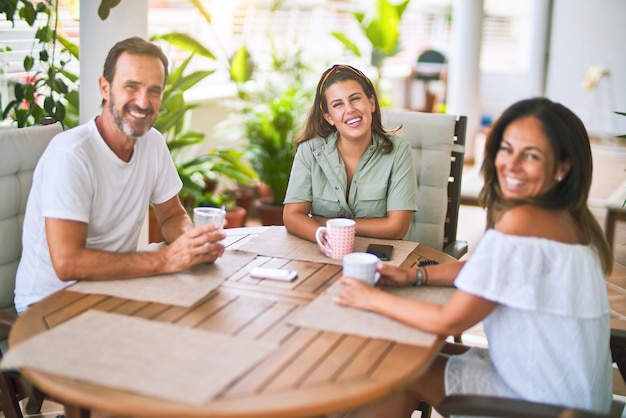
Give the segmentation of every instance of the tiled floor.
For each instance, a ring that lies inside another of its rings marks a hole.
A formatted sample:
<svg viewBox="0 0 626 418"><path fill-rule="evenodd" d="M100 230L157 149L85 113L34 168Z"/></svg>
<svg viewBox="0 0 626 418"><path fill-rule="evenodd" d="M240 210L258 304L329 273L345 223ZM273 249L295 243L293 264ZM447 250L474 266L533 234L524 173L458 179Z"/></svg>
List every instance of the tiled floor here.
<svg viewBox="0 0 626 418"><path fill-rule="evenodd" d="M602 226L604 226L605 211L601 203L626 179L626 144L617 143L614 139L601 139L594 142L594 175L590 197L590 204L592 211ZM623 319L626 328L626 223L618 223L614 248L615 263L612 274L607 281L607 286L611 307L611 314L613 319ZM470 206L461 206L457 238L469 241L469 256L482 234L485 223L485 212L481 208ZM465 344L485 346L486 342L480 325L463 333L463 340ZM43 414L30 416L52 418L63 412L60 405L49 402L44 402ZM626 387L617 375L615 385L616 393L626 396ZM258 226L258 221L251 219L249 223ZM434 413L433 417L439 416Z"/></svg>

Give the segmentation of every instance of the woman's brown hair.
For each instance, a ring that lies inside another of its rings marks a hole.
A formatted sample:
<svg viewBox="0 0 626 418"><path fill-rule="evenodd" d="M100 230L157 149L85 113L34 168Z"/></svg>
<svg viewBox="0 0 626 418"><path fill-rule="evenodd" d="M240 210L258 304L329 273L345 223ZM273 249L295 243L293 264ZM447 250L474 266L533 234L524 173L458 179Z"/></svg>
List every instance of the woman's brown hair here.
<svg viewBox="0 0 626 418"><path fill-rule="evenodd" d="M375 109L372 115L372 131L379 135L383 140L383 153L387 153L391 152L393 148L393 144L390 139L389 134L398 130L388 131L383 128L382 121L381 111L378 98L373 84L367 76L357 69L351 66L338 64L332 66L323 73L318 83L313 104L308 113L302 129L295 139L294 146L294 151L300 143L309 140L316 136L326 137L338 129L334 126L330 125L324 118L324 114L328 113L328 109L325 96L326 89L335 83L350 80L357 81L361 86L365 94L369 98L374 98L375 104Z"/></svg>
<svg viewBox="0 0 626 418"><path fill-rule="evenodd" d="M582 121L570 110L564 106L544 98L532 98L515 103L505 110L492 127L486 141L483 164L481 170L485 182L479 197L480 204L488 210L488 227L493 227L499 215L509 207L520 204L529 204L549 209L569 211L577 222L585 240L596 248L600 257L604 271L608 274L611 270L613 262L613 255L602 229L590 211L587 204L592 177L593 165L589 137ZM495 165L496 156L500 148L504 132L511 123L524 117L533 117L539 121L555 155L555 164L568 161L571 166L566 176L553 187L544 193L534 197L514 202L505 201L502 196Z"/></svg>

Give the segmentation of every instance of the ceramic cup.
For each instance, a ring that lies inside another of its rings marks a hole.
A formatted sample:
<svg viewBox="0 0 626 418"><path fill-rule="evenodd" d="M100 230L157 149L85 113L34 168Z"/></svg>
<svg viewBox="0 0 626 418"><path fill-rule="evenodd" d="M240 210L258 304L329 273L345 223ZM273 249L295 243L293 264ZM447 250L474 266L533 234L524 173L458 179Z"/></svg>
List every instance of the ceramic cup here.
<svg viewBox="0 0 626 418"><path fill-rule="evenodd" d="M379 261L378 257L370 253L355 252L346 255L343 259L343 275L347 277L358 279L365 282L373 287L381 275L376 270Z"/></svg>
<svg viewBox="0 0 626 418"><path fill-rule="evenodd" d="M226 213L224 209L212 207L195 207L194 210L194 225L199 226L211 224L216 224L222 229L224 225L225 213Z"/></svg>
<svg viewBox="0 0 626 418"><path fill-rule="evenodd" d="M347 254L351 253L354 245L355 229L355 221L351 219L341 218L334 218L327 221L325 226L320 226L316 231L316 240L321 251L328 257L336 259L341 259Z"/></svg>

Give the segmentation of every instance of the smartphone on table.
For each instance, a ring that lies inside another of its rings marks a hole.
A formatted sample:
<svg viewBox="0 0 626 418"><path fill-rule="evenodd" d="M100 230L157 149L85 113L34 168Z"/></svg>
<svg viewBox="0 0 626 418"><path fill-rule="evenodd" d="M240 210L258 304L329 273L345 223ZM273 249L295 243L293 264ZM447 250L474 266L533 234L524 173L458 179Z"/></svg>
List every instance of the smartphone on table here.
<svg viewBox="0 0 626 418"><path fill-rule="evenodd" d="M369 244L367 248L366 252L376 255L381 261L387 261L391 260L393 249L393 245L377 244Z"/></svg>

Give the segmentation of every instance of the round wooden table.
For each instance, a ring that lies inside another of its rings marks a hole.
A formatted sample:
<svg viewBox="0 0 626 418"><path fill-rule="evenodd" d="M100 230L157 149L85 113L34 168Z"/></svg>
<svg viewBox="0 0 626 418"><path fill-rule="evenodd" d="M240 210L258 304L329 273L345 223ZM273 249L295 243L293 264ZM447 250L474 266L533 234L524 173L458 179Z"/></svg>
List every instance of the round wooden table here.
<svg viewBox="0 0 626 418"><path fill-rule="evenodd" d="M99 410L113 415L147 417L294 417L317 416L357 407L381 398L402 387L425 371L443 344L444 338L439 336L431 346L418 346L325 331L296 327L287 323L289 317L327 288L342 274L339 265L266 257L270 263L280 262L283 267L298 271L299 277L291 283L259 280L250 278L248 266L227 279L215 290L190 307L183 307L72 291L71 286L30 307L17 321L10 336L9 345L13 346L91 309L216 331L232 335L244 334L258 340L277 343L279 348L242 377L232 383L210 402L202 407L194 407L32 370L21 370L23 375L44 392L67 406L67 415L77 415L80 408ZM401 265L410 266L425 258L445 262L455 260L442 252L420 244ZM228 229L227 247L234 248L263 231L264 227Z"/></svg>

